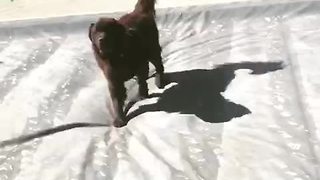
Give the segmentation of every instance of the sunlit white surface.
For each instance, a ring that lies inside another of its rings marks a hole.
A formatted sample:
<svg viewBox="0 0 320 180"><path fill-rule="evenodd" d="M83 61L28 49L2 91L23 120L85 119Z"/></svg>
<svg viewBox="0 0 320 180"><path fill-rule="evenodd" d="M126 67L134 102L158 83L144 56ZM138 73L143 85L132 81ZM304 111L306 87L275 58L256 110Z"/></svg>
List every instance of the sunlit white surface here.
<svg viewBox="0 0 320 180"><path fill-rule="evenodd" d="M150 93L162 93L160 99L154 98L141 101L132 108L131 112L144 107L147 111L132 119L126 127L119 129L105 127L74 129L19 145L7 147L0 150L0 179L31 180L39 179L44 180L78 179L153 180L232 180L236 179L245 180L319 180L319 143L320 133L319 112L320 67L319 56L320 2L314 1L297 2L264 3L233 5L205 6L165 9L159 11L157 21L159 26L165 69L174 82L168 85L165 91L155 88L152 77L149 82ZM67 18L57 19L47 22L31 22L36 26L28 26L28 22L18 23L2 23L0 29L0 74L0 139L5 140L63 124L75 122L89 122L110 123L109 113L104 102L109 102L107 85L93 58L87 34L87 26L97 18L93 15L73 19ZM134 80L127 83L130 98L134 97L137 88ZM283 61L285 66L281 69L272 68L273 62ZM155 106L147 106L156 102Z"/></svg>

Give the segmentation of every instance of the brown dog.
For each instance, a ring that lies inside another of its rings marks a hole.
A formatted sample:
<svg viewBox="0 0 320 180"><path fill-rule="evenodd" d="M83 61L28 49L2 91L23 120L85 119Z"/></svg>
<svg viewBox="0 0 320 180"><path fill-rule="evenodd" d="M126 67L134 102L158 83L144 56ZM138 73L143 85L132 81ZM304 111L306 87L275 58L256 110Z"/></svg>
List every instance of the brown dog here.
<svg viewBox="0 0 320 180"><path fill-rule="evenodd" d="M121 17L118 21L113 18L100 18L95 24L91 24L89 31L89 37L92 43L92 47L98 64L107 79L112 100L114 116L114 126L119 127L126 125L127 121L123 110L124 102L126 98L126 90L124 84L124 82L136 76L138 79L140 100L141 99L148 97L148 89L146 80L148 79L149 67L148 63L150 62L156 67L156 84L159 88L163 88L164 84L164 79L163 74L164 70L161 55L161 48L159 42L159 35L155 20L155 0L138 0L136 5L134 11Z"/></svg>

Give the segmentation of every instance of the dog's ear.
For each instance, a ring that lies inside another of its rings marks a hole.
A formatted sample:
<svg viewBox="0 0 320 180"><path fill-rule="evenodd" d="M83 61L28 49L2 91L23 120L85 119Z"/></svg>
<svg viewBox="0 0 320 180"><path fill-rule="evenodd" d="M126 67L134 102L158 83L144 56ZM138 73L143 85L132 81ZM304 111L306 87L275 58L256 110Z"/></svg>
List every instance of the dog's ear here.
<svg viewBox="0 0 320 180"><path fill-rule="evenodd" d="M126 30L125 27L116 20L113 18L113 27L112 25L115 34L120 38L121 37L124 35Z"/></svg>
<svg viewBox="0 0 320 180"><path fill-rule="evenodd" d="M126 30L124 26L117 21L116 19L112 18L100 18L96 24L95 27L97 32L103 32L107 35L105 36L108 37L112 36L117 39L120 40L119 38L120 38L124 37L125 33Z"/></svg>
<svg viewBox="0 0 320 180"><path fill-rule="evenodd" d="M96 48L95 52L96 51L99 52L100 56L104 58L110 57L114 57L119 56L122 52L123 50L124 38L126 35L126 28L115 19L113 18L100 18L94 25L90 27L89 32L89 37L93 43Z"/></svg>
<svg viewBox="0 0 320 180"><path fill-rule="evenodd" d="M91 23L88 30L88 36L90 40L91 42L92 40L92 29L94 25L94 23Z"/></svg>

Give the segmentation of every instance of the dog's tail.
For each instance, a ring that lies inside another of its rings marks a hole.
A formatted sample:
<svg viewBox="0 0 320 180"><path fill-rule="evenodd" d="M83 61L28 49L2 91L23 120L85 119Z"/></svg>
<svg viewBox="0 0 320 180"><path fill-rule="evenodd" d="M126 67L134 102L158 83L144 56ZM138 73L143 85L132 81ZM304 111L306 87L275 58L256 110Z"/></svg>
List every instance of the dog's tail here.
<svg viewBox="0 0 320 180"><path fill-rule="evenodd" d="M138 0L138 1L135 7L135 11L148 14L155 14L155 6L156 0Z"/></svg>

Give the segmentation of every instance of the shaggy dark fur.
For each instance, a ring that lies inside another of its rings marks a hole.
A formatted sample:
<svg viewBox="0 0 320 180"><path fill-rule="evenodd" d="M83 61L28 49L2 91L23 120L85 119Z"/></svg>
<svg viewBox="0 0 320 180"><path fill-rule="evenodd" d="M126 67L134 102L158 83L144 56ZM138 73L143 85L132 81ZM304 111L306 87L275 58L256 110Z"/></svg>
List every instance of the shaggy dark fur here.
<svg viewBox="0 0 320 180"><path fill-rule="evenodd" d="M162 62L158 31L155 20L155 0L138 0L136 5L134 11L121 17L119 20L112 18L101 18L95 23L91 24L89 31L89 37L92 43L92 47L98 64L109 83L109 88L113 105L114 126L119 127L123 126L127 124L126 116L123 110L124 102L126 98L126 89L123 83L136 75L138 79L139 89L139 100L148 97L148 89L146 81L148 77L149 68L148 63L150 62L156 67L156 84L159 88L163 88L164 84L164 79L163 74L164 70Z"/></svg>

